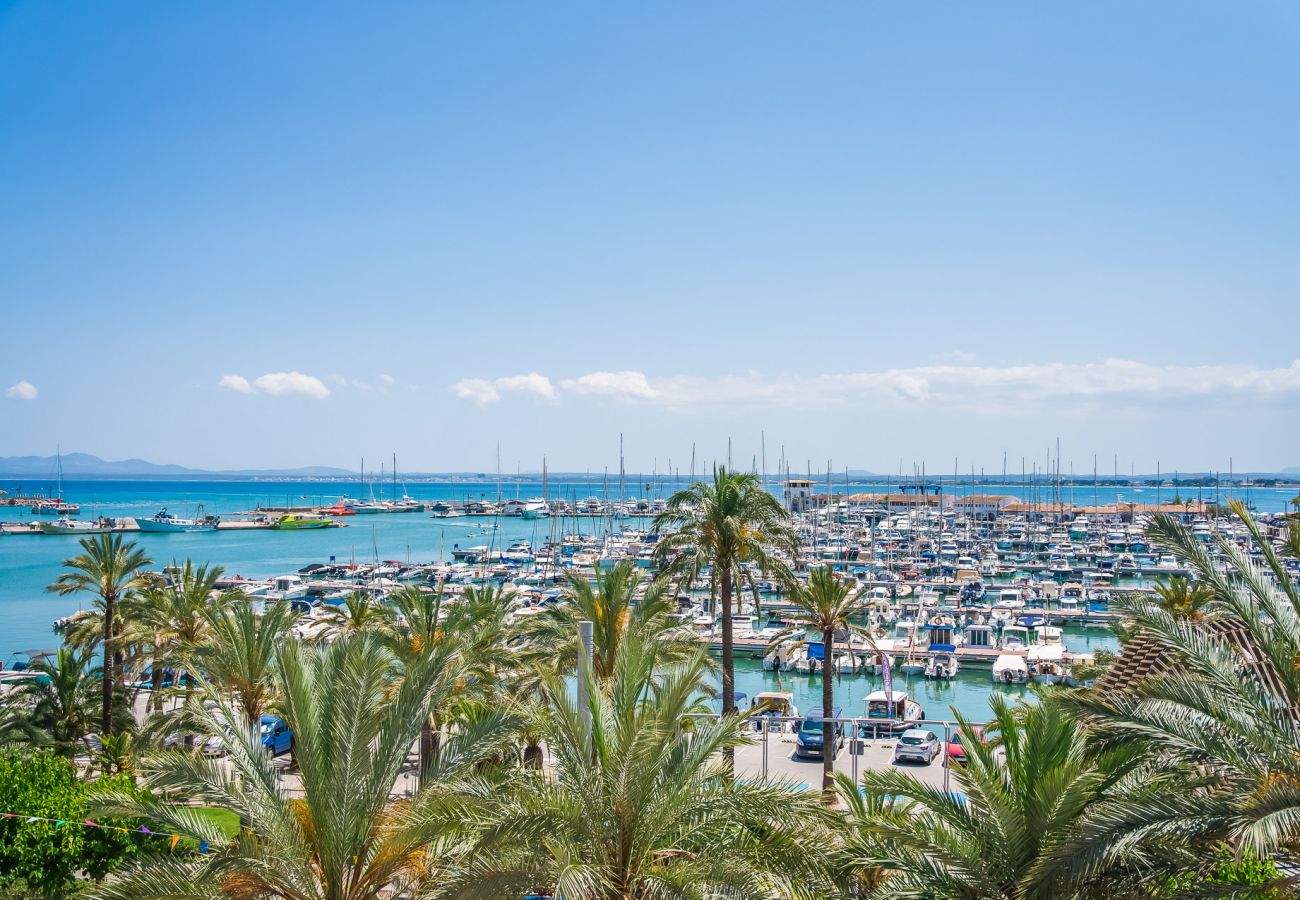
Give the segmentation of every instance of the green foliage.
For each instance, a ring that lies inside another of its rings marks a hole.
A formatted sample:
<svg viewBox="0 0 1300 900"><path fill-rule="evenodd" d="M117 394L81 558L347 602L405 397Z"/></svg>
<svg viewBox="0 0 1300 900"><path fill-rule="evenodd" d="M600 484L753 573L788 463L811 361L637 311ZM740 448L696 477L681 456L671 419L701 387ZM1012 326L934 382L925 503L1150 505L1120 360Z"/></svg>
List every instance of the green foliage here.
<svg viewBox="0 0 1300 900"><path fill-rule="evenodd" d="M1238 857L1227 848L1223 848L1209 872L1189 873L1173 879L1164 893L1169 896L1182 896L1205 892L1206 886L1239 887L1260 887L1265 889L1247 892L1233 891L1232 896L1249 900L1269 900L1285 896L1281 889L1263 888L1282 877L1274 861L1259 858L1249 851L1245 851Z"/></svg>
<svg viewBox="0 0 1300 900"><path fill-rule="evenodd" d="M87 784L78 780L72 766L64 759L46 752L28 756L13 754L0 756L0 812L15 814L0 820L0 896L63 897L72 891L80 875L100 880L109 872L142 854L165 848L165 841L139 834L123 833L116 828L139 829L138 820L107 818L95 821L107 827L91 828L83 824L88 817ZM130 780L119 776L100 779L97 785L129 793L139 793ZM66 821L61 827L46 821L28 822L30 816ZM149 847L149 840L163 847Z"/></svg>

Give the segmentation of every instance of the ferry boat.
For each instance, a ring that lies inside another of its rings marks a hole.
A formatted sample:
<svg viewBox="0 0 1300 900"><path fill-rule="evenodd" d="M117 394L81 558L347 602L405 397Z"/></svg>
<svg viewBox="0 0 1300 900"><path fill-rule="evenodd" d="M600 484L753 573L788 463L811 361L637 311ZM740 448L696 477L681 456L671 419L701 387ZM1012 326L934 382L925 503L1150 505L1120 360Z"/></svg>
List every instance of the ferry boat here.
<svg viewBox="0 0 1300 900"><path fill-rule="evenodd" d="M330 518L293 513L289 513L280 518L272 527L278 530L305 530L325 528L334 524Z"/></svg>
<svg viewBox="0 0 1300 900"><path fill-rule="evenodd" d="M162 507L159 512L152 517L140 517L135 520L141 532L183 532L187 533L198 532L210 532L216 530L219 522L218 517L208 516L202 516L200 507L200 518L190 519L178 517L169 513L166 507Z"/></svg>

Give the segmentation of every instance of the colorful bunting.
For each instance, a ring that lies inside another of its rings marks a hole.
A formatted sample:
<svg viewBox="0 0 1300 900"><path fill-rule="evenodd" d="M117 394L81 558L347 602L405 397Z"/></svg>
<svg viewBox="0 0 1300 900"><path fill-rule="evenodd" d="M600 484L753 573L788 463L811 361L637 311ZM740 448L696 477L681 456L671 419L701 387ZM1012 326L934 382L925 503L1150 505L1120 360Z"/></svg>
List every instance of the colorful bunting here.
<svg viewBox="0 0 1300 900"><path fill-rule="evenodd" d="M79 824L86 827L101 828L108 828L125 834L134 833L137 829L128 828L119 826L103 825L87 819L80 823L38 816L25 816L25 824L40 822L51 823L57 829L68 824ZM138 827L138 833L148 836L166 837L170 838L170 849L174 850L183 837L177 834L159 834L144 825ZM24 818L21 814L9 812L0 813L4 819ZM200 844L200 852L206 854L208 850L208 843L205 839Z"/></svg>

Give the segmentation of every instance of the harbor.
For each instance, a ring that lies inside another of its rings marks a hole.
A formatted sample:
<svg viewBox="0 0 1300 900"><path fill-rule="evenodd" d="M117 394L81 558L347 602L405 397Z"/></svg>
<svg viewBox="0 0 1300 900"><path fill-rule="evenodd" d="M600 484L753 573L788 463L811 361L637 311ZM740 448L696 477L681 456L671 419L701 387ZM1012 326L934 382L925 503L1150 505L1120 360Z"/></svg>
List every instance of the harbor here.
<svg viewBox="0 0 1300 900"><path fill-rule="evenodd" d="M928 700L934 714L983 709L990 691L1020 691L1032 680L1030 655L1041 630L1059 629L1062 668L1086 663L1097 650L1115 650L1109 600L1118 591L1151 591L1157 579L1185 571L1146 546L1141 525L1158 501L1151 489L1136 485L1105 503L1073 502L1067 493L1059 503L1037 502L1038 488L947 485L943 494L899 491L897 485L856 484L824 494L797 478L767 485L793 513L805 566L829 563L873 598L867 624L903 679ZM656 543L653 519L675 484L659 481L621 498L619 484L540 481L509 486L413 484L372 502L351 500L345 490L326 496L318 483L279 485L280 499L257 484L69 484L63 494L87 521L107 520L139 541L160 567L185 557L224 566L223 587L303 601L304 609L336 607L355 590L381 597L408 585L455 595L474 584L505 585L517 592L522 610L538 609L560 598L568 572L588 573L627 560L651 573ZM10 647L49 645L51 624L75 614L77 607L44 591L76 544L75 537L41 532L61 517L20 513L0 542L0 558L11 574L0 586L0 600L16 623ZM774 666L770 642L791 610L777 584L754 573L762 612L755 613L750 592L740 596L735 640L739 689L750 693L782 686L814 699L819 661L808 661L807 641ZM682 587L678 602L684 629L716 655L722 645L705 578ZM836 672L850 694L866 695L882 678L868 647L837 648ZM1203 534L1232 529L1208 504L1177 504L1178 514ZM957 639L949 652L943 640L930 641L931 625L951 619ZM138 522L163 515L180 521L175 531L141 531ZM278 529L273 524L289 516L328 522L316 529ZM1292 493L1281 488L1254 496L1279 513ZM927 678L924 671L951 655L953 678ZM1020 643L1003 641L1003 629L1031 623ZM1014 669L1011 682L993 683L999 660ZM991 631L986 647L970 641L983 628Z"/></svg>

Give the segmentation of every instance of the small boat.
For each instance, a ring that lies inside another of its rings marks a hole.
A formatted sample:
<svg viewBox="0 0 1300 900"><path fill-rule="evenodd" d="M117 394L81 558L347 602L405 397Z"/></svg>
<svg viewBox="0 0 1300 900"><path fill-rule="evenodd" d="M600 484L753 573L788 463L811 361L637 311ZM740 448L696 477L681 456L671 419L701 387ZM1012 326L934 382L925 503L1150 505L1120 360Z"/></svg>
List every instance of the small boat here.
<svg viewBox="0 0 1300 900"><path fill-rule="evenodd" d="M902 731L924 718L924 709L904 691L892 691L890 695L883 690L877 690L866 697L867 718L873 727L890 731Z"/></svg>
<svg viewBox="0 0 1300 900"><path fill-rule="evenodd" d="M80 505L66 502L61 499L52 499L38 502L30 507L31 515L50 515L64 517L74 515L80 512Z"/></svg>
<svg viewBox="0 0 1300 900"><path fill-rule="evenodd" d="M777 721L769 724L769 731L795 731L798 727L799 712L796 706L793 693L781 691L764 691L756 694L753 699L751 710L761 710L759 717L774 717ZM762 730L762 718L753 718L755 730Z"/></svg>
<svg viewBox="0 0 1300 900"><path fill-rule="evenodd" d="M334 524L332 519L325 517L307 515L303 514L290 513L281 517L272 527L278 530L305 530L327 528Z"/></svg>
<svg viewBox="0 0 1300 900"><path fill-rule="evenodd" d="M928 678L949 679L956 677L959 667L955 646L950 644L932 644L930 648L931 656L926 665L925 674Z"/></svg>
<svg viewBox="0 0 1300 900"><path fill-rule="evenodd" d="M1024 657L1014 654L1003 654L998 656L993 665L992 676L994 682L1004 684L1023 684L1027 682L1029 677L1028 666Z"/></svg>
<svg viewBox="0 0 1300 900"><path fill-rule="evenodd" d="M1028 649L1027 671L1034 682L1041 684L1059 684L1070 674L1068 665L1064 659L1064 647L1059 643L1036 644Z"/></svg>
<svg viewBox="0 0 1300 900"><path fill-rule="evenodd" d="M181 518L170 514L164 506L155 516L146 518L141 517L135 520L140 532L180 532L187 533L216 531L219 521L218 517L202 515L202 507L199 508L199 517L194 519Z"/></svg>
<svg viewBox="0 0 1300 900"><path fill-rule="evenodd" d="M85 535L106 533L113 530L114 524L112 520L102 519L94 522L71 519L65 516L53 522L41 522L38 527L43 534L52 535Z"/></svg>

